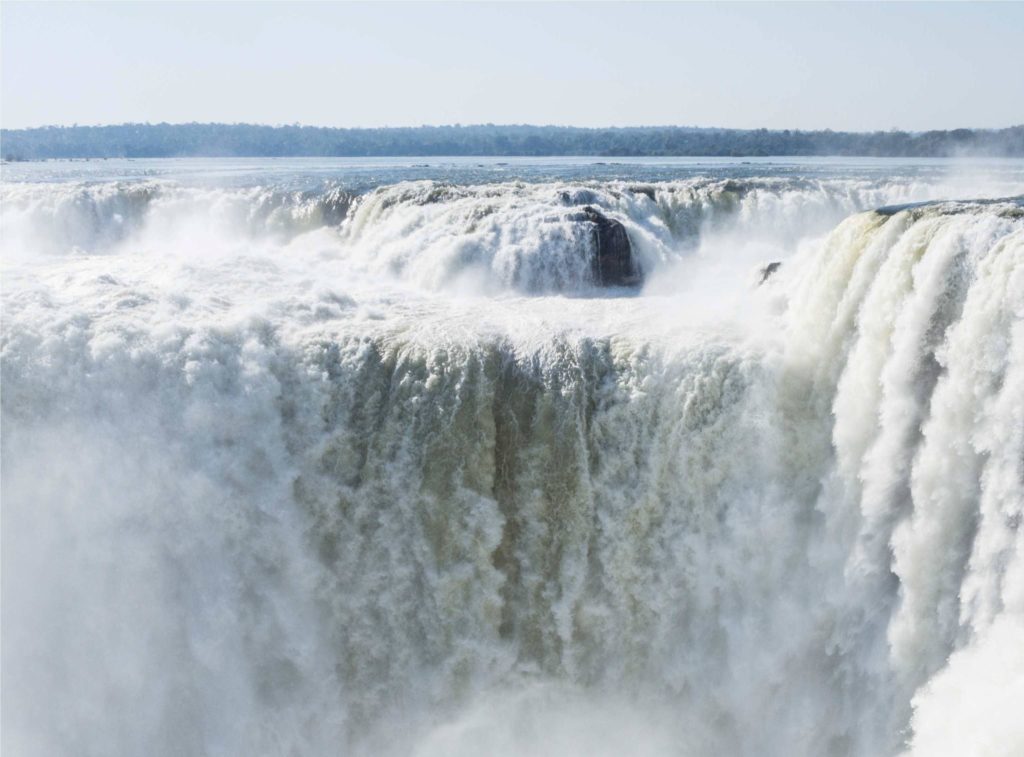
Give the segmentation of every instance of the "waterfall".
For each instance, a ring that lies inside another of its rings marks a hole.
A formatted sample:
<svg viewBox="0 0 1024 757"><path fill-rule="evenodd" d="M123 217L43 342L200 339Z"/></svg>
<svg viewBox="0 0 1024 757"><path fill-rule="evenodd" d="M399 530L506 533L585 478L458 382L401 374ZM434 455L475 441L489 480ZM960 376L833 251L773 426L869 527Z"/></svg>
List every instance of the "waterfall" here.
<svg viewBox="0 0 1024 757"><path fill-rule="evenodd" d="M864 211L917 198L905 185L799 184L764 179L741 185L720 180L631 185L401 183L353 197L331 217L311 195L139 185L4 186L3 408L4 748L21 755L458 754L855 755L1009 754L1024 747L1018 710L1024 688L1024 211L1021 200L933 203ZM623 224L651 279L633 295L598 296L583 272L588 248L571 213L584 203ZM701 270L736 273L724 298L744 305L727 316L697 298ZM766 250L791 252L760 287L745 275ZM672 295L684 276L695 298Z"/></svg>

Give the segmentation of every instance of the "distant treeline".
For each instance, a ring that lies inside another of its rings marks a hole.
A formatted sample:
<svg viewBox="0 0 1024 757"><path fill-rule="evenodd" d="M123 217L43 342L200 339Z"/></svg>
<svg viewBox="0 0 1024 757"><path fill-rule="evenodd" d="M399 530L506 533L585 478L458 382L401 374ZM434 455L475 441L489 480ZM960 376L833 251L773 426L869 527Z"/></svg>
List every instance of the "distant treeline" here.
<svg viewBox="0 0 1024 757"><path fill-rule="evenodd" d="M300 126L267 126L243 124L144 124L50 127L0 131L0 150L6 160L60 158L175 157L422 156L821 156L939 157L963 155L1024 157L1024 126L995 130L964 129L920 132L893 131L864 133L823 131L753 130L683 127L588 128L520 125L503 126L491 125L353 129Z"/></svg>

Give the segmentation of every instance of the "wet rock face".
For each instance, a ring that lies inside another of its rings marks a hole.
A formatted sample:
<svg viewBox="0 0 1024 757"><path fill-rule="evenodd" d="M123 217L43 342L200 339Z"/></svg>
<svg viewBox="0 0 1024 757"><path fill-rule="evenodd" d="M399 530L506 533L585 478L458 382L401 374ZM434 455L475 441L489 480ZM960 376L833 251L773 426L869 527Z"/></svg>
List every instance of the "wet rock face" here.
<svg viewBox="0 0 1024 757"><path fill-rule="evenodd" d="M633 253L625 227L619 222L608 218L591 206L587 206L582 209L583 217L593 225L594 244L595 254L593 262L594 280L601 286L631 286L641 283L642 273Z"/></svg>
<svg viewBox="0 0 1024 757"><path fill-rule="evenodd" d="M559 200L564 204L578 207L582 205L579 212L572 215L574 221L591 224L595 254L592 262L594 282L601 286L633 286L642 282L642 272L633 252L625 227L619 222L606 216L592 204L598 199L592 190L582 189L559 191ZM654 199L654 189L650 187L630 187L630 191Z"/></svg>
<svg viewBox="0 0 1024 757"><path fill-rule="evenodd" d="M759 271L760 276L759 285L763 284L781 267L782 263L779 261L773 261L762 267Z"/></svg>

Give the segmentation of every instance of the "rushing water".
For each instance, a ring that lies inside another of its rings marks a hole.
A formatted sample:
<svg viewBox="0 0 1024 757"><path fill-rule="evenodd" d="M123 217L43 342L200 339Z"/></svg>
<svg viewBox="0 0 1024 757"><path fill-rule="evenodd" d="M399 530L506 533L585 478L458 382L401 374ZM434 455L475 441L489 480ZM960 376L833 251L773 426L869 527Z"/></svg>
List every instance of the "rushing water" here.
<svg viewBox="0 0 1024 757"><path fill-rule="evenodd" d="M1024 162L959 165L938 161L421 161L112 161L4 166L2 221L3 751L21 755L896 755L1019 755L1024 747ZM602 289L590 274L594 242L578 212L585 205L622 224L646 278L638 288ZM783 264L761 284L763 265Z"/></svg>

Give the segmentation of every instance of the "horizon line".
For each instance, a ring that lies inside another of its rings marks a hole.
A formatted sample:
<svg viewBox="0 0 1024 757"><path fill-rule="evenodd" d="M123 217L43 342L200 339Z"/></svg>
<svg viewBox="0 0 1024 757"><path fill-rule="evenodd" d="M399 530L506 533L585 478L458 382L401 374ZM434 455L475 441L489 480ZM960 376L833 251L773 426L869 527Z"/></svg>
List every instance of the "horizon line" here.
<svg viewBox="0 0 1024 757"><path fill-rule="evenodd" d="M962 131L991 132L1024 128L1024 122L995 127L962 126L950 128L905 129L896 126L888 129L858 130L836 129L831 127L811 128L783 128L687 125L677 124L650 124L607 126L583 126L566 124L516 123L479 122L475 123L424 124L410 126L348 126L305 124L300 122L282 123L267 123L255 121L190 121L184 122L156 121L127 121L118 123L98 123L44 124L32 126L0 126L0 130L5 132L84 128L94 129L130 126L162 126L177 127L197 125L235 127L244 126L279 129L290 128L300 128L354 131L472 128L545 128L590 131L657 129L678 129L708 131L754 132L828 132L840 134L861 134L898 133L915 134Z"/></svg>

